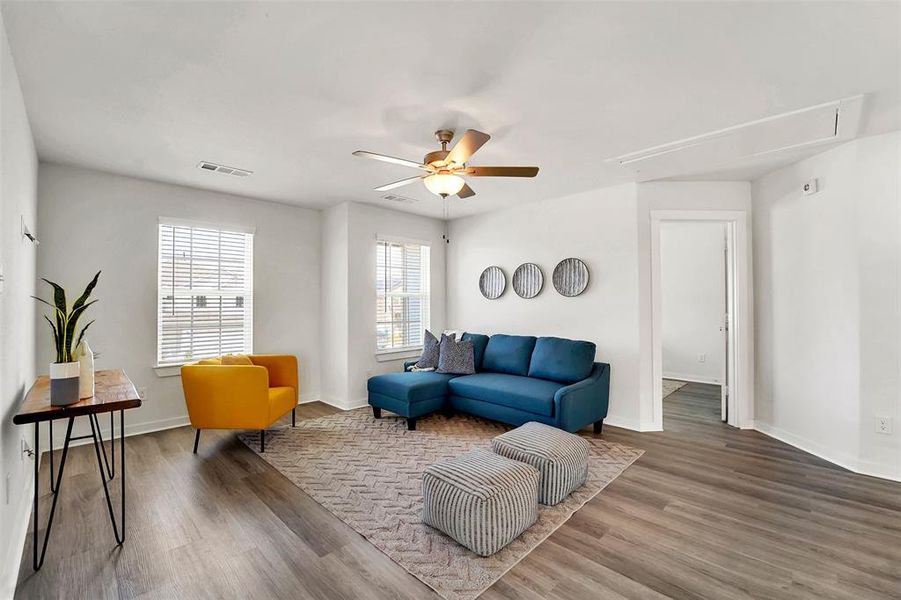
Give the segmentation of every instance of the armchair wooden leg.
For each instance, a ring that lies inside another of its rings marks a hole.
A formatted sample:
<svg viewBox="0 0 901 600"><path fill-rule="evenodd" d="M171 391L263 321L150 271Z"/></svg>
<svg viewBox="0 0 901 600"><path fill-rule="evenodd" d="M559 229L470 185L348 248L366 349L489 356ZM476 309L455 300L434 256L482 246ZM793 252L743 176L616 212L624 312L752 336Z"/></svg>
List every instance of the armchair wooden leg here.
<svg viewBox="0 0 901 600"><path fill-rule="evenodd" d="M293 410L292 408L292 427L296 427L296 406Z"/></svg>
<svg viewBox="0 0 901 600"><path fill-rule="evenodd" d="M376 419L380 419L382 415L381 414L381 408L378 408L374 406L372 408L374 418Z"/></svg>
<svg viewBox="0 0 901 600"><path fill-rule="evenodd" d="M414 418L408 418L407 421L407 426L409 431L413 431L416 430L416 419Z"/></svg>
<svg viewBox="0 0 901 600"><path fill-rule="evenodd" d="M193 453L196 454L197 453L201 430L197 428L195 435L195 437L193 449Z"/></svg>
<svg viewBox="0 0 901 600"><path fill-rule="evenodd" d="M260 436L260 451L261 453L265 452L265 436L266 430L262 428Z"/></svg>
<svg viewBox="0 0 901 600"><path fill-rule="evenodd" d="M602 432L603 420L602 418L601 420L594 422L593 426L593 430L595 434L599 434Z"/></svg>

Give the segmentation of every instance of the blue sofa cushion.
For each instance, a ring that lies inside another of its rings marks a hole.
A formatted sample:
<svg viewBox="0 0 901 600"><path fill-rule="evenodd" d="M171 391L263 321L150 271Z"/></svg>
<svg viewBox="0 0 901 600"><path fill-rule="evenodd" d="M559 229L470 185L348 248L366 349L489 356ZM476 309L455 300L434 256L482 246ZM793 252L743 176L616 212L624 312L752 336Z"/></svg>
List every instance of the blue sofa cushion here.
<svg viewBox="0 0 901 600"><path fill-rule="evenodd" d="M482 371L524 376L528 375L531 357L536 342L536 338L532 336L518 336L498 334L490 337L484 353Z"/></svg>
<svg viewBox="0 0 901 600"><path fill-rule="evenodd" d="M481 334L465 333L461 338L465 341L470 341L473 343L474 359L474 366L477 372L482 369L482 363L486 347L489 340L489 336Z"/></svg>
<svg viewBox="0 0 901 600"><path fill-rule="evenodd" d="M528 372L528 376L566 383L574 383L588 377L592 370L597 346L593 342L571 340L553 337L542 337L537 339Z"/></svg>
<svg viewBox="0 0 901 600"><path fill-rule="evenodd" d="M556 382L522 376L496 373L478 373L478 374L454 378L448 384L449 391L453 395L494 404L549 417L553 416L555 393L564 386Z"/></svg>
<svg viewBox="0 0 901 600"><path fill-rule="evenodd" d="M448 381L452 379L454 375L431 372L406 372L404 373L388 373L372 377L368 381L368 391L412 403L446 395Z"/></svg>

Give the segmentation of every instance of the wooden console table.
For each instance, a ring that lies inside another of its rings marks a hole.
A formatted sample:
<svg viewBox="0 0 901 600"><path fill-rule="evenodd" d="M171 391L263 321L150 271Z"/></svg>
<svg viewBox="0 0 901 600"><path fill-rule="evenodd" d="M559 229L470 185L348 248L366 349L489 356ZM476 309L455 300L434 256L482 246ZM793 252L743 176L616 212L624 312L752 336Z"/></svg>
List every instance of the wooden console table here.
<svg viewBox="0 0 901 600"><path fill-rule="evenodd" d="M134 385L122 369L95 371L95 395L67 406L51 406L49 378L45 376L39 377L29 391L13 419L15 425L34 424L34 494L33 517L33 567L36 572L43 564L55 512L70 442L79 439L92 439L113 531L117 544L122 545L125 537L125 463L124 414L125 410L141 406L142 402ZM40 422L48 421L50 436L50 487L53 498L40 555L38 551L39 483L39 436ZM108 482L115 478L115 445L114 414L117 410L119 414L121 509L118 526L110 497ZM67 429L58 472L54 477L53 420L68 419ZM98 417L101 413L110 413L110 461L106 451L100 429ZM71 436L75 417L88 416L92 434L81 436Z"/></svg>

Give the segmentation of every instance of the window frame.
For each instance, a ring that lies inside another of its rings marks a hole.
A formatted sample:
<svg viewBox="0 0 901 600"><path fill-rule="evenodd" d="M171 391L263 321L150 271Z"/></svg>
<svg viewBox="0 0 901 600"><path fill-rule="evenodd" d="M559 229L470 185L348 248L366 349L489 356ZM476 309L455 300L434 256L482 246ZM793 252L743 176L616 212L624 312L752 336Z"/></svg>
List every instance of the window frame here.
<svg viewBox="0 0 901 600"><path fill-rule="evenodd" d="M212 230L220 232L250 236L249 242L245 240L244 262L245 284L243 291L245 313L243 335L244 346L241 353L252 354L254 339L253 331L254 311L254 250L256 229L245 225L165 217L159 217L156 230L157 244L157 279L156 302L157 321L156 340L156 355L153 367L159 377L180 375L180 367L206 357L193 356L177 362L160 362L163 325L162 317L164 292L170 290L162 285L162 249L160 245L163 226ZM228 290L228 295L233 295L241 290ZM199 294L209 296L212 294Z"/></svg>
<svg viewBox="0 0 901 600"><path fill-rule="evenodd" d="M414 245L427 249L428 256L427 260L423 260L424 274L422 285L423 292L419 294L404 293L408 297L417 297L421 298L425 307L425 315L420 326L424 330L431 328L431 269L432 263L431 258L432 242L425 240L378 234L375 237L376 260L373 266L376 277L375 294L375 346L374 350L377 360L392 360L421 355L423 345L401 347L379 348L378 331L378 302L381 296L378 284L378 254L380 244L407 245ZM389 294L385 292L384 297L397 296L400 294Z"/></svg>

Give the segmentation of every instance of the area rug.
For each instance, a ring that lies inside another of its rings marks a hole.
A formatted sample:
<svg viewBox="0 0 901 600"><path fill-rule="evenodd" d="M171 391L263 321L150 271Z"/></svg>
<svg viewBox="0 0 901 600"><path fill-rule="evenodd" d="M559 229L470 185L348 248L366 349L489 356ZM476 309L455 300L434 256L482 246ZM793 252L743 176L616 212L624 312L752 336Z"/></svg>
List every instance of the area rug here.
<svg viewBox="0 0 901 600"><path fill-rule="evenodd" d="M687 382L668 379L663 379L662 382L663 392L662 397L665 398L671 394L677 391L686 385L687 385Z"/></svg>
<svg viewBox="0 0 901 600"><path fill-rule="evenodd" d="M259 454L259 433L247 433L239 436L245 444L333 514L353 528L402 567L448 600L470 600L477 597L524 557L644 453L640 450L584 434L590 445L588 482L557 506L539 508L539 521L504 549L487 559L476 555L443 534L421 523L421 479L424 469L433 462L453 457L476 448L488 448L490 439L511 427L462 414L447 418L438 414L418 420L416 431L406 431L406 420L389 416L376 420L366 408L299 422L296 428L286 427L267 432L266 452Z"/></svg>

